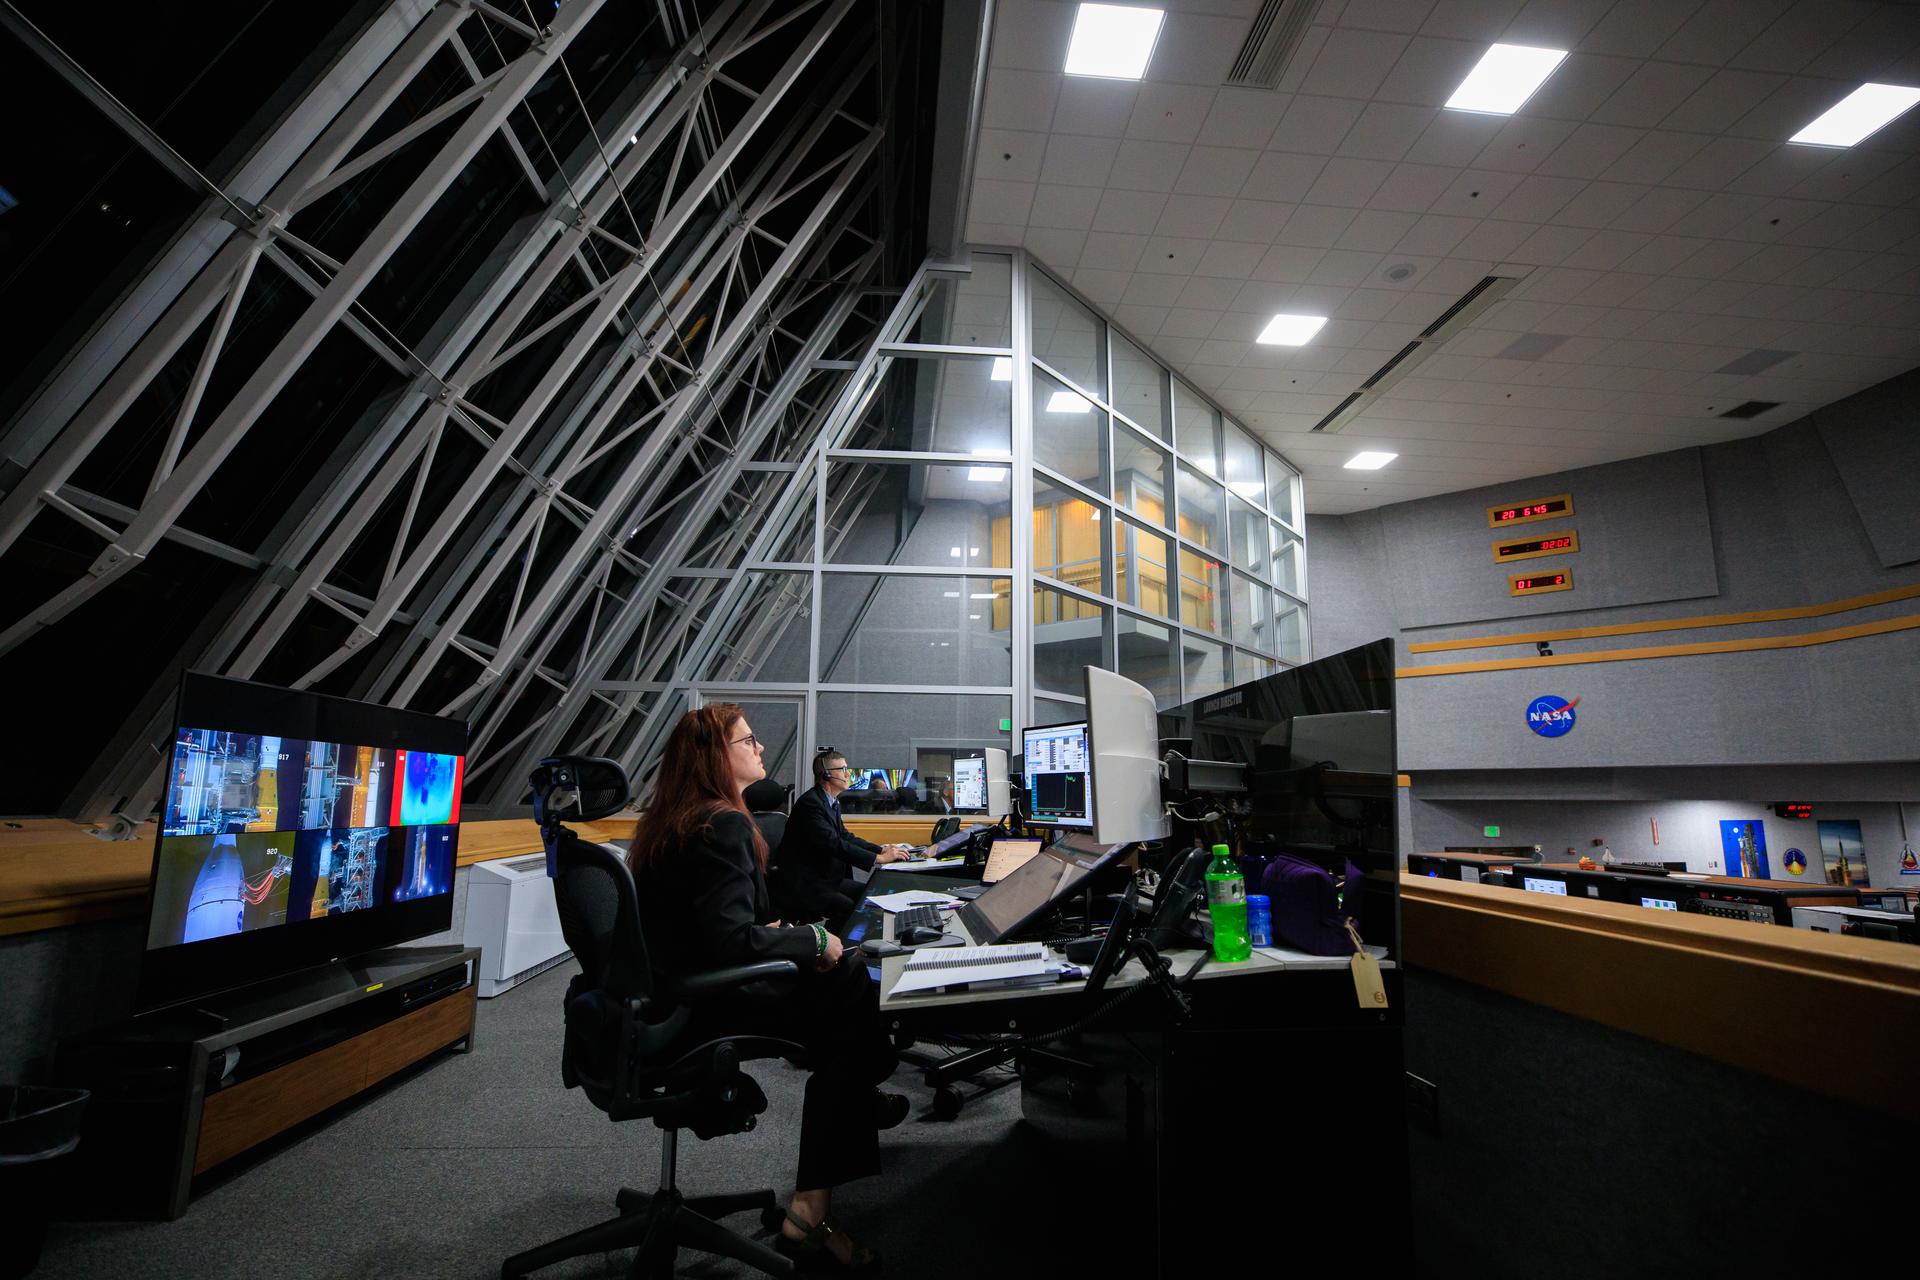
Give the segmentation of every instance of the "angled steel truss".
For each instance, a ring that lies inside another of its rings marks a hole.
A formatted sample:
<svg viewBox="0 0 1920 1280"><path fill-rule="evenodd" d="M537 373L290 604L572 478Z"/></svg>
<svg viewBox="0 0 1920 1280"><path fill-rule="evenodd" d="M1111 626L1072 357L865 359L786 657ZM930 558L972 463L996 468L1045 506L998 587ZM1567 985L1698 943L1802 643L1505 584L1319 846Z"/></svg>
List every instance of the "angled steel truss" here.
<svg viewBox="0 0 1920 1280"><path fill-rule="evenodd" d="M479 812L516 806L527 762L560 742L574 749L631 738L632 695L593 687L605 670L653 674L646 624L662 606L689 621L710 616L728 566L760 528L849 382L851 363L829 355L866 346L885 307L873 304L884 256L877 223L883 83L869 7L848 0L719 0L679 33L678 51L597 114L588 111L565 56L601 3L572 0L543 29L487 5L411 1L387 9L341 66L362 68L358 84L328 81L230 188L213 187L202 214L9 428L6 445L26 474L0 501L0 558L38 521L68 522L99 541L90 567L0 631L3 654L107 592L166 541L244 568L250 577L218 624L197 634L67 801L69 817L141 816L157 793L172 671L187 666L465 716L473 723L469 802ZM190 522L194 502L325 338L350 332L405 383L338 442L296 513L255 545L235 545ZM543 205L413 350L364 299L369 285L489 142L502 141ZM163 368L188 355L194 365L139 502L116 501L75 481L86 459L119 448L122 419ZM389 160L425 154L424 164L355 245L322 244L303 215ZM308 300L270 349L240 370L230 336L251 285L267 270L292 280ZM554 149L524 100L539 85L574 93L590 134L544 178L532 156ZM472 83L407 123L379 132L397 96L443 50L455 54ZM238 385L222 405L201 411L216 374ZM683 594L683 566L714 574Z"/></svg>

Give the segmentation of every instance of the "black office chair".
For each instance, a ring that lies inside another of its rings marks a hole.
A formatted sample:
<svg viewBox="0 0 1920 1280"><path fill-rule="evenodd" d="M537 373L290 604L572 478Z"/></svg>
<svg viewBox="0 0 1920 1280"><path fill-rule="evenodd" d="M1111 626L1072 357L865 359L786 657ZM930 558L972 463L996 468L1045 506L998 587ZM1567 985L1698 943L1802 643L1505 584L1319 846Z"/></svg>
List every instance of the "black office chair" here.
<svg viewBox="0 0 1920 1280"><path fill-rule="evenodd" d="M762 779L745 788L743 795L752 819L758 827L767 844L770 857L776 856L783 839L790 808L790 787L770 779Z"/></svg>
<svg viewBox="0 0 1920 1280"><path fill-rule="evenodd" d="M681 1246L734 1258L770 1275L792 1274L794 1263L772 1249L728 1230L713 1219L745 1210L760 1210L763 1226L776 1226L782 1217L773 1191L687 1197L675 1185L678 1131L689 1128L702 1140L751 1130L768 1102L754 1079L740 1070L741 1062L775 1057L804 1063L804 1048L796 1042L746 1035L700 1040L691 1031L693 1001L749 983L798 974L792 961L771 961L684 976L664 990L653 982L635 884L620 850L581 839L561 822L590 820L616 812L627 803L628 781L618 762L604 759L556 757L543 760L533 774L534 813L543 834L563 935L583 967L567 990L562 1074L567 1088L580 1087L614 1122L649 1117L662 1131L661 1187L653 1194L622 1188L615 1197L620 1216L509 1258L501 1267L502 1278L518 1277L564 1259L638 1246L630 1276L669 1277Z"/></svg>

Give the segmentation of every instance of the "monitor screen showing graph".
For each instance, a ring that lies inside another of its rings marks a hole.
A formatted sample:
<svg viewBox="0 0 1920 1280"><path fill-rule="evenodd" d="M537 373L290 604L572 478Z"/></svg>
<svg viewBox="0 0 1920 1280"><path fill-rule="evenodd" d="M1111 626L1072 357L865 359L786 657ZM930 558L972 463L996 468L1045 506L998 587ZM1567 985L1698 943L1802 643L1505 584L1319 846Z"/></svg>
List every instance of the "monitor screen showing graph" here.
<svg viewBox="0 0 1920 1280"><path fill-rule="evenodd" d="M1087 721L1077 721L1057 725L1026 728L1023 732L1024 778L1028 801L1028 819L1037 824L1067 827L1091 827L1092 763L1089 753Z"/></svg>

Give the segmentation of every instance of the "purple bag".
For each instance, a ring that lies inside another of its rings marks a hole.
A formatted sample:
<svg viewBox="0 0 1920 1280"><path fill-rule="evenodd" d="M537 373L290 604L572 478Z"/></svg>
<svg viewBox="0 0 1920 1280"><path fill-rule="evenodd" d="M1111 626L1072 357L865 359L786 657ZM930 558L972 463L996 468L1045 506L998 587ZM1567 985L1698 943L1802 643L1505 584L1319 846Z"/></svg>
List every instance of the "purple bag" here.
<svg viewBox="0 0 1920 1280"><path fill-rule="evenodd" d="M1353 943L1346 931L1346 922L1357 914L1357 902L1341 903L1341 890L1349 885L1356 894L1362 873L1349 861L1345 862L1345 877L1338 883L1328 871L1311 861L1287 854L1273 854L1258 879L1259 888L1248 891L1263 893L1270 898L1275 943L1320 956L1343 956L1353 954Z"/></svg>

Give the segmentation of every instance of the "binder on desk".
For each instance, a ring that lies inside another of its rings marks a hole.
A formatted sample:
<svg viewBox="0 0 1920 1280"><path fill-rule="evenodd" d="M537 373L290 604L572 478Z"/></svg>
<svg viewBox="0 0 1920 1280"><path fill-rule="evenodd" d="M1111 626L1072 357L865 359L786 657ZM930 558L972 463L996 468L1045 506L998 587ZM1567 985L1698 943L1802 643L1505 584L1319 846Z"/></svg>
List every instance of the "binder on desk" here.
<svg viewBox="0 0 1920 1280"><path fill-rule="evenodd" d="M892 991L895 995L961 984L1042 978L1050 973L1043 946L1040 942L966 947L954 947L918 952L908 959Z"/></svg>

